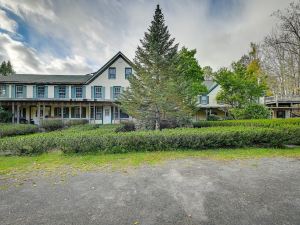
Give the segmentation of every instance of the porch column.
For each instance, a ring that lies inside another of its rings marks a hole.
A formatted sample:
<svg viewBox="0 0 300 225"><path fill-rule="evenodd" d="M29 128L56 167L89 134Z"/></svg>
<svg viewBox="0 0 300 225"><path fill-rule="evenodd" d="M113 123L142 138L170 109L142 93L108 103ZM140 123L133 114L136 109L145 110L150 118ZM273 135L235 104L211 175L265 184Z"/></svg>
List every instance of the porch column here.
<svg viewBox="0 0 300 225"><path fill-rule="evenodd" d="M79 105L80 109L80 120L82 117L82 105L80 101L80 107Z"/></svg>
<svg viewBox="0 0 300 225"><path fill-rule="evenodd" d="M95 123L95 119L96 121L95 115L96 117L96 112L95 101L94 103L94 109L93 113L94 119L94 125Z"/></svg>
<svg viewBox="0 0 300 225"><path fill-rule="evenodd" d="M20 122L20 105L21 104L17 103L17 124L21 123Z"/></svg>
<svg viewBox="0 0 300 225"><path fill-rule="evenodd" d="M115 106L113 106L112 109L112 116L113 120L112 123L115 124L115 118L116 120L115 115Z"/></svg>
<svg viewBox="0 0 300 225"><path fill-rule="evenodd" d="M62 102L61 107L61 119L63 123L63 110L64 106Z"/></svg>
<svg viewBox="0 0 300 225"><path fill-rule="evenodd" d="M90 124L90 117L91 105L89 101L88 106L88 110L86 110L87 112L86 111L87 115L88 113L87 118Z"/></svg>
<svg viewBox="0 0 300 225"><path fill-rule="evenodd" d="M46 109L45 111L46 107L45 109L45 103L43 103L43 121L45 118L45 113Z"/></svg>
<svg viewBox="0 0 300 225"><path fill-rule="evenodd" d="M15 115L15 106L13 101L12 103L12 123L16 122L15 121L14 119Z"/></svg>
<svg viewBox="0 0 300 225"><path fill-rule="evenodd" d="M38 113L37 117L38 115L38 123L40 126L40 103L38 103L38 110L37 115Z"/></svg>
<svg viewBox="0 0 300 225"><path fill-rule="evenodd" d="M121 123L120 112L120 107L118 105L118 111L119 123Z"/></svg>

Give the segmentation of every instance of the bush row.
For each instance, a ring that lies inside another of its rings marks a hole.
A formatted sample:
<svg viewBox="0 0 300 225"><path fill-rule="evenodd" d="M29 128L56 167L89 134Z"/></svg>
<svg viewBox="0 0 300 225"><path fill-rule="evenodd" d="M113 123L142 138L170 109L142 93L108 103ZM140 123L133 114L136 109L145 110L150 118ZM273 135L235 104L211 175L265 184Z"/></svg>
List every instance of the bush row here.
<svg viewBox="0 0 300 225"><path fill-rule="evenodd" d="M277 127L289 125L295 125L300 126L300 118L291 118L287 119L262 119L242 120L233 120L213 121L202 121L194 122L193 125L196 128L206 127L227 126L246 126L265 127Z"/></svg>
<svg viewBox="0 0 300 225"><path fill-rule="evenodd" d="M279 129L258 127L256 129L244 127L215 127L203 129L192 128L176 129L168 129L161 131L147 131L137 132L117 133L113 132L115 128L101 128L79 132L61 131L51 132L43 134L38 134L27 136L23 136L0 139L0 151L5 154L17 154L15 155L41 153L55 149L59 149L66 153L102 152L107 153L119 153L135 151L148 151L184 149L193 149L197 150L213 148L239 147L250 146L265 146L276 147L285 144L300 144L300 128L294 126L290 126L285 129Z"/></svg>
<svg viewBox="0 0 300 225"><path fill-rule="evenodd" d="M39 131L39 129L37 126L29 124L5 124L1 123L0 126L0 138L3 137L11 136L22 135L26 134L35 133Z"/></svg>

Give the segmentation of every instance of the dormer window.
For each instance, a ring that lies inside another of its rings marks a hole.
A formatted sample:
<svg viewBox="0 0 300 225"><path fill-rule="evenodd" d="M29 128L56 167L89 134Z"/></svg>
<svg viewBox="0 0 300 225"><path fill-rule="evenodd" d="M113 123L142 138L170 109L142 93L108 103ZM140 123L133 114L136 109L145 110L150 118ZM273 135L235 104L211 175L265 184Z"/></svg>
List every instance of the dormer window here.
<svg viewBox="0 0 300 225"><path fill-rule="evenodd" d="M108 78L111 79L116 79L116 68L114 67L110 67L108 71Z"/></svg>

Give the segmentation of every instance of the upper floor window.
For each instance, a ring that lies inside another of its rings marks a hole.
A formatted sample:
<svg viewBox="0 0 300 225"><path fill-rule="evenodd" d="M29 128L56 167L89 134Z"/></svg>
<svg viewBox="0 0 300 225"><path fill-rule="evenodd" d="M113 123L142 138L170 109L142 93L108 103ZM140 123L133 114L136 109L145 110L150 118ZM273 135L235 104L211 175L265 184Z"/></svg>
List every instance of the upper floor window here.
<svg viewBox="0 0 300 225"><path fill-rule="evenodd" d="M24 86L22 85L16 85L15 89L16 87L15 92L16 90L15 94L16 92L16 98L23 98L24 94Z"/></svg>
<svg viewBox="0 0 300 225"><path fill-rule="evenodd" d="M75 87L75 97L78 98L82 98L83 94L83 92L82 87Z"/></svg>
<svg viewBox="0 0 300 225"><path fill-rule="evenodd" d="M125 79L128 79L132 74L132 68L128 68L130 67L126 68L125 69Z"/></svg>
<svg viewBox="0 0 300 225"><path fill-rule="evenodd" d="M37 86L37 98L44 98L45 96L45 86L41 85L39 86Z"/></svg>
<svg viewBox="0 0 300 225"><path fill-rule="evenodd" d="M102 87L100 86L95 86L94 89L94 98L102 98L103 97L102 94Z"/></svg>
<svg viewBox="0 0 300 225"><path fill-rule="evenodd" d="M209 102L209 96L203 95L205 96L200 96L200 104L205 105L207 105Z"/></svg>
<svg viewBox="0 0 300 225"><path fill-rule="evenodd" d="M66 86L59 86L58 89L58 97L61 98L66 98Z"/></svg>
<svg viewBox="0 0 300 225"><path fill-rule="evenodd" d="M110 67L108 71L108 78L111 79L116 79L116 68L114 67Z"/></svg>
<svg viewBox="0 0 300 225"><path fill-rule="evenodd" d="M5 97L7 94L6 85L0 85L0 97Z"/></svg>
<svg viewBox="0 0 300 225"><path fill-rule="evenodd" d="M113 97L114 99L119 98L119 97L121 93L121 87L119 86L114 86L113 89Z"/></svg>

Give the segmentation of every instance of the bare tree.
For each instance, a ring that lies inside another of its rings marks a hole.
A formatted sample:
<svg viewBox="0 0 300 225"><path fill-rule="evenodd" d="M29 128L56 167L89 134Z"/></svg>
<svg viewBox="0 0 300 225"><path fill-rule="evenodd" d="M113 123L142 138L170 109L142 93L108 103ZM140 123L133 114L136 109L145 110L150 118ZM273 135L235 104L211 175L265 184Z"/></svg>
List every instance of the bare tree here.
<svg viewBox="0 0 300 225"><path fill-rule="evenodd" d="M290 4L288 9L276 11L273 15L279 19L279 23L274 29L272 33L266 37L262 46L263 52L262 60L264 69L268 75L269 87L274 95L300 95L300 1L298 1Z"/></svg>

